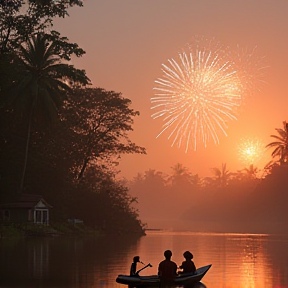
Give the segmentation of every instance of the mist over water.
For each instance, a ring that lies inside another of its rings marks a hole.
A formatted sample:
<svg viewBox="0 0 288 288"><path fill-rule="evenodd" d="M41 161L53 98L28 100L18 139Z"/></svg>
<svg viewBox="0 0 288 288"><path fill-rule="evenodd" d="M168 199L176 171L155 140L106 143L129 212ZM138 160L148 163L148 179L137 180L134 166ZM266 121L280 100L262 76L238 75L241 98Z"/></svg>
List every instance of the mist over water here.
<svg viewBox="0 0 288 288"><path fill-rule="evenodd" d="M288 201L288 165L274 167L272 173L268 174L265 178L242 178L238 178L234 175L224 183L220 178L198 179L197 175L183 174L166 177L168 180L172 178L172 182L167 182L161 173L151 169L139 180L139 178L130 184L130 192L133 197L137 197L138 202L134 207L139 210L140 219L147 224L147 228L158 229L169 229L175 231L212 232L255 233L286 233L288 236L288 228L286 220L288 217L287 205Z"/></svg>

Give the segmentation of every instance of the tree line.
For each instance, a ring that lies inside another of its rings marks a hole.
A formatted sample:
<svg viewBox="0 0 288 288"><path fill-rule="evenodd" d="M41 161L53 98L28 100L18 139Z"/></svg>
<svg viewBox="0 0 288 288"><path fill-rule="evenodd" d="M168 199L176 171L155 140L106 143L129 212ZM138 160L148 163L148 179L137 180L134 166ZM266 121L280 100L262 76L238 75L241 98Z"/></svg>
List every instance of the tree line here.
<svg viewBox="0 0 288 288"><path fill-rule="evenodd" d="M53 207L52 214L52 221L65 221L69 218L80 218L88 225L112 231L116 230L143 233L143 225L136 210L131 204L136 200L128 194L128 189L116 179L118 161L122 153L146 153L145 148L137 145L129 139L128 132L133 131L134 118L140 114L131 107L131 100L126 98L121 93L93 87L84 69L77 68L69 63L72 56L80 57L86 52L75 43L71 43L67 37L52 29L55 17L67 17L69 8L83 5L82 1L76 0L29 0L2 0L0 4L0 157L0 203L7 202L22 193L42 195Z"/></svg>
<svg viewBox="0 0 288 288"><path fill-rule="evenodd" d="M266 146L273 148L270 161L262 172L252 164L245 168L234 172L230 172L225 162L219 167L211 168L211 177L201 177L193 173L181 163L177 163L171 167L171 173L167 174L153 169L149 169L143 173L139 173L128 183L131 195L138 198L139 202L136 206L140 211L141 218L148 222L161 223L152 225L166 225L166 228L189 229L193 231L242 232L288 232L285 220L288 216L286 206L288 199L288 125L284 120L282 128L277 128L278 135L271 135L274 140Z"/></svg>
<svg viewBox="0 0 288 288"><path fill-rule="evenodd" d="M120 155L124 153L135 153L146 154L146 149L129 140L128 133L133 130L133 122L135 117L139 116L139 112L131 108L131 100L126 98L120 93L93 86L85 71L70 64L71 57L80 57L86 53L77 43L71 43L68 38L53 29L53 22L56 16L66 18L70 7L84 5L82 0L1 0L0 6L0 204L22 193L41 194L53 207L52 220L63 221L74 217L83 219L86 224L112 231L118 228L123 231L143 231L144 225L139 218L139 212L134 204L145 200L134 193L137 185L139 189L153 197L157 194L160 200L174 194L160 192L166 190L178 192L176 199L181 199L181 193L193 191L197 191L193 199L196 208L204 191L216 195L225 191L232 191L232 187L262 182L256 177L257 168L252 165L236 173L229 172L224 162L221 167L212 169L213 177L200 178L197 174L193 175L180 163L172 167L173 175L167 177L161 173L151 169L143 175L137 175L132 183L116 180ZM274 148L266 179L287 165L288 157L288 124L284 121L283 129L276 129L279 135L271 135L275 140L266 146ZM158 201L152 201L156 209L160 210ZM241 193L246 189L242 186Z"/></svg>

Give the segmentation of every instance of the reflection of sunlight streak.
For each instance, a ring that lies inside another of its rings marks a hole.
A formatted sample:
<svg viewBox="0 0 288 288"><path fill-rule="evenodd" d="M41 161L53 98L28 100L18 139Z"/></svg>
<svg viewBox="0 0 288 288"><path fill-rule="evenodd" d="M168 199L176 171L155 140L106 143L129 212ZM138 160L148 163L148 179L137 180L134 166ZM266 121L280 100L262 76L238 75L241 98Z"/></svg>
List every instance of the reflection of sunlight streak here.
<svg viewBox="0 0 288 288"><path fill-rule="evenodd" d="M272 287L272 277L269 277L270 270L267 261L266 255L263 246L266 237L258 235L239 234L229 237L226 243L225 257L219 264L225 268L222 276L220 280L219 287L240 288ZM220 251L222 254L224 251Z"/></svg>
<svg viewBox="0 0 288 288"><path fill-rule="evenodd" d="M248 238L245 239L246 245L241 256L241 262L239 271L243 275L240 288L244 288L251 287L251 288L258 287L272 287L271 278L266 276L269 270L267 264L264 260L265 259L263 251L262 241L259 239ZM259 259L262 261L259 263ZM257 260L257 266L256 263L256 258ZM269 282L270 279L270 284Z"/></svg>
<svg viewBox="0 0 288 288"><path fill-rule="evenodd" d="M164 232L149 232L149 237L141 239L139 250L136 252L141 255L150 255L149 260L152 263L159 263L163 258L163 253L167 248L173 251L172 259L177 263L183 261L182 253L189 247L193 247L194 261L198 267L211 262L213 266L207 275L203 280L207 287L238 288L254 288L273 287L272 282L272 273L269 260L265 248L265 244L267 240L267 234L263 234L205 233L199 233L166 231ZM152 268L144 275L148 275L157 271ZM142 245L144 241L147 245ZM206 251L206 253L201 253L201 251Z"/></svg>
<svg viewBox="0 0 288 288"><path fill-rule="evenodd" d="M201 251L205 250L208 255L204 258L206 262L210 261L214 263L213 270L210 271L210 279L207 277L204 282L208 287L237 288L254 288L273 287L273 277L269 259L267 257L267 252L265 249L265 244L267 240L267 235L263 234L238 234L216 233L213 235L211 234L212 239L210 241L213 247L210 251L213 251L214 255L207 251L207 243L202 243L200 247L195 246Z"/></svg>
<svg viewBox="0 0 288 288"><path fill-rule="evenodd" d="M31 249L31 251L29 248L29 266L31 266L31 271L33 271L33 277L36 278L41 278L47 276L49 273L49 264L50 248L47 242L41 242L36 245L34 245Z"/></svg>

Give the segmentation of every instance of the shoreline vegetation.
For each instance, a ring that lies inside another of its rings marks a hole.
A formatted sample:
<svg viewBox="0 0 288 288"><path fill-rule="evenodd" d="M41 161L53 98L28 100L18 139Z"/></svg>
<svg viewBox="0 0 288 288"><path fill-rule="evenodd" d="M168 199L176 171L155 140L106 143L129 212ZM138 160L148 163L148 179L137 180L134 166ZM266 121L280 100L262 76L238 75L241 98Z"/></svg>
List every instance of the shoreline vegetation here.
<svg viewBox="0 0 288 288"><path fill-rule="evenodd" d="M192 173L180 163L172 167L174 173L167 178L162 172L150 169L143 175L139 174L131 181L119 177L119 164L123 154L146 154L146 148L138 145L128 138L133 129L134 120L141 114L132 108L132 100L124 97L121 92L109 91L94 85L83 70L76 67L70 63L71 58L84 56L85 51L59 32L52 29L54 19L59 17L64 18L68 16L68 10L74 6L82 7L84 0L62 0L54 1L2 0L0 4L0 121L0 221L6 219L4 208L7 203L13 203L12 198L25 194L40 195L54 208L50 218L50 226L10 225L0 222L0 235L52 235L54 230L61 235L76 235L94 233L145 235L146 224L141 219L173 218L189 220L192 228L195 221L206 223L212 220L223 230L227 223L232 227L238 222L242 225L259 220L263 223L280 223L287 219L288 122L283 121L283 128L276 128L278 135L270 135L275 140L265 147L274 149L271 162L267 167L264 177L258 179L258 168L253 165L233 173L228 170L225 162L220 168L212 167L213 177L202 178ZM86 226L67 224L67 219L80 218ZM14 222L8 210L8 221ZM26 223L27 217L19 220Z"/></svg>
<svg viewBox="0 0 288 288"><path fill-rule="evenodd" d="M72 42L59 32L52 29L54 19L69 17L68 10L73 7L81 7L84 3L80 0L38 1L5 0L0 2L0 153L0 214L3 221L27 223L27 216L14 220L9 211L4 211L6 203L14 203L13 199L25 194L42 196L53 208L53 217L49 218L51 228L53 223L66 223L67 219L75 217L82 219L86 227L102 227L106 233L124 233L132 231L141 235L145 226L139 219L138 211L131 206L137 200L129 195L128 188L116 179L120 159L122 154L146 154L146 149L130 140L129 134L133 129L134 119L141 114L131 107L133 101L124 97L121 92L109 91L99 87L88 78L85 70L75 66L70 62L71 58L85 56L85 51L76 43ZM1 228L21 235L33 230L40 235L39 225L28 229L21 225L18 230L14 226ZM80 231L65 229L65 233L80 233ZM66 224L60 225L67 228Z"/></svg>
<svg viewBox="0 0 288 288"><path fill-rule="evenodd" d="M188 170L180 169L186 173L180 173L170 176L174 182L166 182L160 171L153 171L147 172L142 178L138 177L134 182L130 184L130 191L131 195L139 199L137 208L139 208L141 219L148 223L148 228L158 228L169 229L172 231L185 231L227 233L257 233L288 234L288 228L287 224L288 214L287 206L288 196L288 163L273 166L264 178L250 177L242 177L236 178L236 174L221 173L220 179L226 178L226 183L220 182L218 178L212 179L209 186L190 182L191 175ZM159 209L158 203L162 203L165 198L165 204ZM157 193L154 193L153 187L157 187ZM227 175L231 175L229 180ZM152 196L154 201L151 203Z"/></svg>
<svg viewBox="0 0 288 288"><path fill-rule="evenodd" d="M61 223L54 223L50 225L28 224L18 224L12 223L6 224L0 223L0 238L27 237L48 237L71 236L86 236L88 235L93 236L116 235L123 235L127 234L131 236L139 237L147 235L144 230L140 231L125 231L120 229L115 231L106 231L102 229L88 227L83 224Z"/></svg>
<svg viewBox="0 0 288 288"><path fill-rule="evenodd" d="M130 232L118 230L113 232L109 231L109 232L100 229L88 227L82 224L61 223L56 223L52 225L18 224L9 223L11 224L0 224L0 239L9 238L38 237L70 237L93 236L98 237L111 235L124 236L139 238L146 235L150 232L169 233L186 233L209 234L240 234L263 235L288 235L288 231L287 227L280 227L280 225L273 226L277 223L269 223L271 229L257 229L257 223L253 223L256 225L251 225L250 229L233 229L232 226L229 231L221 229L220 225L213 225L216 223L210 223L211 225L206 226L206 229L201 229L198 224L198 229L194 231L177 229L153 228L147 228L141 232L137 231L130 231Z"/></svg>

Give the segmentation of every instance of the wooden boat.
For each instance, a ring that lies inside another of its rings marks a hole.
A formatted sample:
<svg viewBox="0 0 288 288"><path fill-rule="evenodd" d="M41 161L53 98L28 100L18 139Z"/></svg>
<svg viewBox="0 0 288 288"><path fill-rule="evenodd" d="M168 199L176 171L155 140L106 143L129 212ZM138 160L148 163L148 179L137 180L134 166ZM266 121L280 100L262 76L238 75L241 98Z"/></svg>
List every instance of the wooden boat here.
<svg viewBox="0 0 288 288"><path fill-rule="evenodd" d="M158 275L144 276L134 276L122 275L118 275L117 279L116 280L117 283L129 285L138 287L143 286L159 286L159 281L160 283L159 277ZM198 268L195 272L196 273L188 273L177 276L175 278L173 285L177 286L186 285L190 285L199 282L204 276L210 268L212 264Z"/></svg>

